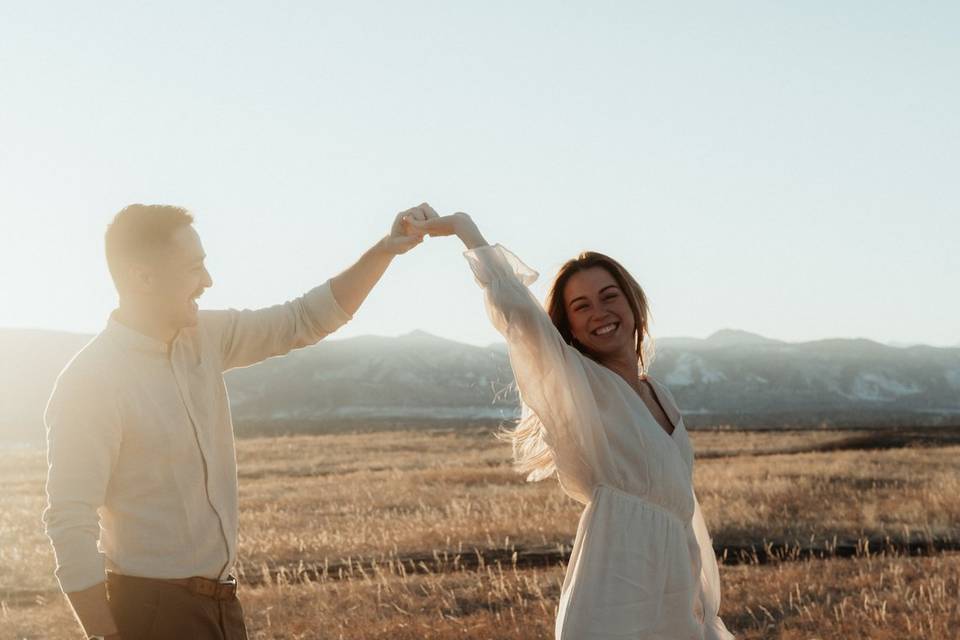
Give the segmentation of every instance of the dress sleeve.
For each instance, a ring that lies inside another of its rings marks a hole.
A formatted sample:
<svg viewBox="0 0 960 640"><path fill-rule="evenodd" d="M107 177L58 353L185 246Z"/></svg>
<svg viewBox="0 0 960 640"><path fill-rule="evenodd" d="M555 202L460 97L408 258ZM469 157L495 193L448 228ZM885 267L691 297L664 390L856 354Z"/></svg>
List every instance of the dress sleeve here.
<svg viewBox="0 0 960 640"><path fill-rule="evenodd" d="M719 571L714 550L698 500L694 494L695 507L692 525L701 556L701 567L698 597L703 616L704 640L733 640L734 636L728 631L718 614L720 603L720 586Z"/></svg>
<svg viewBox="0 0 960 640"><path fill-rule="evenodd" d="M591 387L591 374L584 356L564 341L546 312L527 287L538 276L516 256L500 245L475 248L464 253L478 283L484 289L487 312L494 326L506 339L511 364L522 401L538 417L544 428L545 440L552 453L562 483L566 492L579 501L587 503L606 455L606 440L596 399Z"/></svg>
<svg viewBox="0 0 960 640"><path fill-rule="evenodd" d="M298 298L282 304L255 310L236 310L206 311L201 316L203 327L220 349L223 370L247 366L271 357L285 354L294 349L312 345L336 330L352 318L340 306L333 294L329 280Z"/></svg>

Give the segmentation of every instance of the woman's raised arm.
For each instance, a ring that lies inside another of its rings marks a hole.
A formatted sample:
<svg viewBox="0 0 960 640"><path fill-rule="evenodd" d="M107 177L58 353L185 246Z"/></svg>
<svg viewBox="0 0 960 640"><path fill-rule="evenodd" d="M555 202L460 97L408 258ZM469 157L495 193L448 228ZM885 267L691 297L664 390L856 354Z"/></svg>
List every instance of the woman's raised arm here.
<svg viewBox="0 0 960 640"><path fill-rule="evenodd" d="M478 283L484 290L487 311L493 325L506 339L511 363L522 400L539 419L545 430L545 439L552 452L566 491L585 503L593 489L595 472L607 457L607 444L591 383L593 378L585 357L565 342L546 312L527 286L536 280L538 274L507 249L499 245L490 246L468 214L458 213L422 221L409 221L412 228L425 235L438 236L457 235L468 249L464 254Z"/></svg>

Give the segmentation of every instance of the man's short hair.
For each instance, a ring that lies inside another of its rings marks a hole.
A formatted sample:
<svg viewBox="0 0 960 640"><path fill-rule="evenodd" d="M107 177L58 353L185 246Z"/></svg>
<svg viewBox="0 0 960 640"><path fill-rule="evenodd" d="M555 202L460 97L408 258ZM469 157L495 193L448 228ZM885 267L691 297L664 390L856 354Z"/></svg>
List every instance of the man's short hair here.
<svg viewBox="0 0 960 640"><path fill-rule="evenodd" d="M155 250L168 242L175 231L179 228L193 223L193 217L185 208L168 205L155 205L131 204L117 213L107 228L105 235L105 248L108 267L115 284L119 289L122 275L126 267L137 260L148 259Z"/></svg>

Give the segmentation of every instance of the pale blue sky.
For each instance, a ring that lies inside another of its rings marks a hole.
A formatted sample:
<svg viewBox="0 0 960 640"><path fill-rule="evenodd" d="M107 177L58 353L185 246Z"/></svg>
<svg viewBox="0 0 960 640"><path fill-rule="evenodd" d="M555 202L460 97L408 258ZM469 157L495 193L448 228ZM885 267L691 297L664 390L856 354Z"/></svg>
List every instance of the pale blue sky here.
<svg viewBox="0 0 960 640"><path fill-rule="evenodd" d="M960 5L952 2L552 2L166 3L3 3L0 7L0 212L7 241L0 243L0 325L96 332L115 302L102 256L102 231L112 214L130 201L175 203L195 211L215 282L201 306L260 306L291 298L346 266L387 229L395 212L427 199L440 211L468 210L491 240L505 244L543 274L538 296L559 264L582 248L603 251L624 261L652 299L655 335L704 335L729 326L789 340L860 336L878 341L960 343L960 255L960 88ZM454 241L432 240L399 260L342 336L370 333L397 335L417 328L480 345L499 339L484 316L481 296Z"/></svg>

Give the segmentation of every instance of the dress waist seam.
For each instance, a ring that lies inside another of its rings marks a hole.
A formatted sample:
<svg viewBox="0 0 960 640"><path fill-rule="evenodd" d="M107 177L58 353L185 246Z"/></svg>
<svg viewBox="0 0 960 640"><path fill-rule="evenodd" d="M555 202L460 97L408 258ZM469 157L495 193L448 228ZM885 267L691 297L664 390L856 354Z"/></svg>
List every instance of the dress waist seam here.
<svg viewBox="0 0 960 640"><path fill-rule="evenodd" d="M684 526L683 520L679 516L663 506L653 502L645 497L630 493L616 487L606 484L601 483L594 487L594 492L601 490L606 490L637 502L643 503L644 506L660 512L675 520L682 526Z"/></svg>

